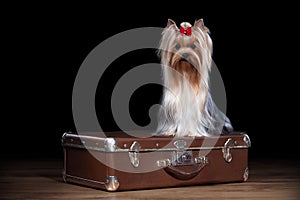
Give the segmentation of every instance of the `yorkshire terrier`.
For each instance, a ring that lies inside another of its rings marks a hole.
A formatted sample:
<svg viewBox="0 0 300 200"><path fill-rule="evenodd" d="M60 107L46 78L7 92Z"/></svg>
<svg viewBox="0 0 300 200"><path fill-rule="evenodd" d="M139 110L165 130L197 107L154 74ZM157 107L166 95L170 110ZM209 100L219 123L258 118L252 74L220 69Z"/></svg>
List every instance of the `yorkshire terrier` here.
<svg viewBox="0 0 300 200"><path fill-rule="evenodd" d="M220 111L214 103L210 94L209 85L209 75L211 70L212 60L212 41L209 35L209 30L204 24L204 19L196 20L193 27L189 22L184 22L180 24L180 28L177 27L175 22L169 19L167 25L162 33L158 54L161 59L164 88L161 104L162 108L159 113L159 122L157 131L157 135L174 136L180 137L185 136L206 136L219 135L225 132L231 132L233 129L230 121L222 111Z"/></svg>

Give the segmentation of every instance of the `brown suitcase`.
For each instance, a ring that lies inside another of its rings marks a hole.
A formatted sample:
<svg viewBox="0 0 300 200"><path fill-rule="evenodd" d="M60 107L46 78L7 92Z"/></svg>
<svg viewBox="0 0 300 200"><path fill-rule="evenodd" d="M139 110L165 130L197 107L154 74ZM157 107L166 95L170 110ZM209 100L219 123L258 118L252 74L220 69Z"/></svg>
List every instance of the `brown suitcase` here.
<svg viewBox="0 0 300 200"><path fill-rule="evenodd" d="M135 137L122 132L113 132L111 133L89 133L81 134L65 133L62 138L62 143L64 151L64 166L63 177L65 182L73 183L106 190L111 191L144 189L149 188L157 188L192 185L215 183L238 182L247 181L249 172L248 167L248 149L251 144L248 135L244 133L235 133L228 135L223 135L216 137L186 137L182 138L170 137L144 137L146 138Z"/></svg>

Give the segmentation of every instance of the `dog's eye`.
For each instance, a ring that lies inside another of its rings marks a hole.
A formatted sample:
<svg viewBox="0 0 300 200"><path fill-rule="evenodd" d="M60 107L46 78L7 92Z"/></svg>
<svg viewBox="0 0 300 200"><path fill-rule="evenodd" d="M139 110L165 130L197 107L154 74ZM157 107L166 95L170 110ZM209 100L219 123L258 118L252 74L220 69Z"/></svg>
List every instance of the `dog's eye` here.
<svg viewBox="0 0 300 200"><path fill-rule="evenodd" d="M195 44L191 44L191 48L194 49L196 48L196 45Z"/></svg>
<svg viewBox="0 0 300 200"><path fill-rule="evenodd" d="M177 51L180 47L180 44L177 43L175 47L176 50L177 48Z"/></svg>

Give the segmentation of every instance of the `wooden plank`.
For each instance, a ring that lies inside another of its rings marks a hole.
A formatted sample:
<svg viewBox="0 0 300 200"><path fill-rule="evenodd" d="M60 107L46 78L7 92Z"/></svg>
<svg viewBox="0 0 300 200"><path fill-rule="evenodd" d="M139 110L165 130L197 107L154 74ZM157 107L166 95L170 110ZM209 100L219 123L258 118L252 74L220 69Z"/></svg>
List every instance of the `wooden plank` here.
<svg viewBox="0 0 300 200"><path fill-rule="evenodd" d="M221 199L225 200L230 199L270 199L274 200L279 199L299 199L300 191L300 177L299 172L300 162L296 161L277 160L261 161L250 161L250 176L248 181L243 183L218 184L214 185L203 185L173 188L144 190L120 192L110 192L64 183L61 176L62 168L62 160L26 161L22 161L6 161L0 165L0 199L119 199L189 199Z"/></svg>

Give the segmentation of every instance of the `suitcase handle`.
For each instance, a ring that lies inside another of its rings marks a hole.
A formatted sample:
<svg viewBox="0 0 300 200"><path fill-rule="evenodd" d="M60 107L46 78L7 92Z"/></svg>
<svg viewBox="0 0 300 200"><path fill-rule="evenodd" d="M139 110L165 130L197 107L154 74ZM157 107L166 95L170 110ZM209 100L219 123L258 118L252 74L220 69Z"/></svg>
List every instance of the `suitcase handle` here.
<svg viewBox="0 0 300 200"><path fill-rule="evenodd" d="M177 179L182 180L188 180L198 175L203 168L208 162L207 157L199 157L194 159L194 164L190 165L174 165L170 164L165 167L164 168L164 169L168 174Z"/></svg>
<svg viewBox="0 0 300 200"><path fill-rule="evenodd" d="M198 164L193 165L177 166L173 166L171 165L164 168L164 169L168 174L177 179L182 180L186 180L191 179L198 175L203 168L207 163L200 163Z"/></svg>

